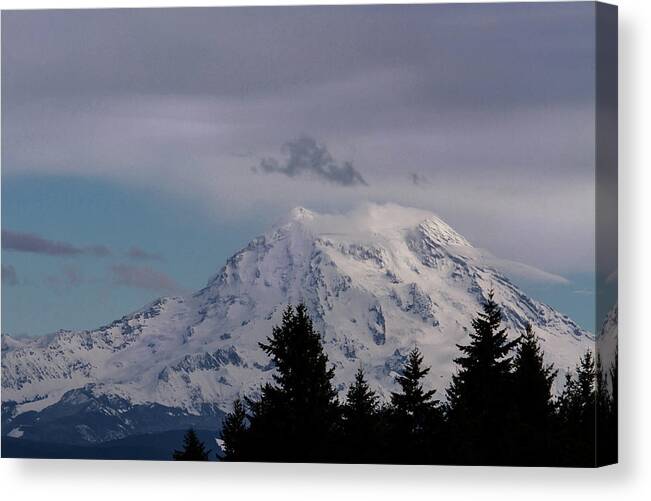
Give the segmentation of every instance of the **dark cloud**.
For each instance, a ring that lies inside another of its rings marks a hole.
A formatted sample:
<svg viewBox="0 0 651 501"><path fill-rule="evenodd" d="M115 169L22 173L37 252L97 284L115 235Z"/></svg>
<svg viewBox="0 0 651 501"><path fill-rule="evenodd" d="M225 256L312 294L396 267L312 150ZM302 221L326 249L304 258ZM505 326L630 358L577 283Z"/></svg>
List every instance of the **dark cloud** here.
<svg viewBox="0 0 651 501"><path fill-rule="evenodd" d="M2 230L2 249L55 256L73 256L86 255L98 257L105 257L111 255L111 251L108 247L101 245L96 245L84 247L79 247L66 242L50 240L34 234L30 233L17 232L8 230Z"/></svg>
<svg viewBox="0 0 651 501"><path fill-rule="evenodd" d="M183 289L174 279L163 273L146 266L141 267L121 264L111 266L110 270L112 279L114 285L136 288L168 293L181 291Z"/></svg>
<svg viewBox="0 0 651 501"><path fill-rule="evenodd" d="M13 286L18 285L18 279L17 274L15 268L11 265L1 265L1 281L3 285L9 286Z"/></svg>
<svg viewBox="0 0 651 501"><path fill-rule="evenodd" d="M137 246L132 246L127 253L127 257L136 260L162 260L162 256L158 254L149 252Z"/></svg>
<svg viewBox="0 0 651 501"><path fill-rule="evenodd" d="M319 144L313 137L303 136L295 140L285 143L282 148L282 152L288 156L283 165L273 158L264 158L259 165L259 169L266 173L280 173L292 177L309 174L326 181L344 186L367 185L367 183L359 172L353 167L352 163L347 161L340 165L335 161L325 145Z"/></svg>
<svg viewBox="0 0 651 501"><path fill-rule="evenodd" d="M429 181L427 177L422 174L416 173L410 173L409 176L412 182L412 184L417 186L430 184L429 183Z"/></svg>

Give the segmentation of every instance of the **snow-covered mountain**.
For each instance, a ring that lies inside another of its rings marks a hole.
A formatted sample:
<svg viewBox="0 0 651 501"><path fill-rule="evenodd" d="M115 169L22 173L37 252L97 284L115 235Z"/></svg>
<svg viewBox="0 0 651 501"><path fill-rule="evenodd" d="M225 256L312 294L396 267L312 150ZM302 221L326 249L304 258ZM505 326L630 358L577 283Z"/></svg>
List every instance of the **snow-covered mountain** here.
<svg viewBox="0 0 651 501"><path fill-rule="evenodd" d="M338 389L343 393L360 365L364 367L373 386L386 396L394 387L394 377L410 349L418 345L432 369L428 381L441 395L454 369L453 359L458 355L457 343L466 343L471 321L491 288L503 309L510 336L520 335L529 321L542 340L547 359L562 370L574 366L580 355L594 344L594 337L566 316L524 294L495 267L496 260L478 249L432 213L397 206L368 204L345 215L320 215L299 207L283 221L236 253L206 287L191 296L162 298L139 311L96 330L79 332L61 331L48 336L30 340L2 337L3 433L44 440L76 442L98 442L148 430L177 429L188 425L217 427L223 411L228 411L234 398L243 393L254 394L262 382L269 380L274 368L257 344L270 334L287 304L305 303L322 336L330 361L335 365Z"/></svg>
<svg viewBox="0 0 651 501"><path fill-rule="evenodd" d="M616 303L609 311L598 333L596 341L596 350L604 370L609 370L616 360L618 348L618 306Z"/></svg>

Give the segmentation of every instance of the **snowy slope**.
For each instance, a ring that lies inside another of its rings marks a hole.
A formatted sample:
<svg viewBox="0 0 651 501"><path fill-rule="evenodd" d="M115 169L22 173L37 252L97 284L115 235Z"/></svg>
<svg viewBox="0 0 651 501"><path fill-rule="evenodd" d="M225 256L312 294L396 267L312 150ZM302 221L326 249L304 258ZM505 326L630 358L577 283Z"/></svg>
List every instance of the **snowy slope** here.
<svg viewBox="0 0 651 501"><path fill-rule="evenodd" d="M618 307L616 303L608 313L598 333L596 344L597 352L600 358L604 370L608 370L615 361L617 355L618 343Z"/></svg>
<svg viewBox="0 0 651 501"><path fill-rule="evenodd" d="M320 215L301 208L294 209L285 220L235 254L205 288L188 297L162 298L133 314L94 331L58 333L29 341L2 337L2 381L3 423L17 423L21 416L33 415L56 403L73 405L81 387L85 399L93 399L95 411L110 415L111 398L128 405L173 409L192 417L228 410L233 399L244 392L253 393L274 371L257 344L269 335L287 303L305 302L323 338L329 359L336 367L337 387L343 392L358 366L364 366L374 387L386 395L394 388L394 376L411 348L419 346L432 369L429 382L442 393L454 368L452 359L459 354L455 344L466 342L471 319L491 288L504 310L506 324L512 337L519 335L528 321L541 338L549 361L562 370L575 365L579 355L594 345L594 338L569 318L528 297L492 266L495 262L432 213L390 205L366 205L346 215ZM110 437L136 432L124 419Z"/></svg>

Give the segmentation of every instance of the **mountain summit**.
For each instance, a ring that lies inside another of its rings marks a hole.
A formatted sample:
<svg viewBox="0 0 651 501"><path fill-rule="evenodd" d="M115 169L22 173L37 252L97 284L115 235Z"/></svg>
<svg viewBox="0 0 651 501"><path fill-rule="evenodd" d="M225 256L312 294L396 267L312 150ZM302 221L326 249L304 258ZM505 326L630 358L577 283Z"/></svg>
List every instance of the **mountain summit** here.
<svg viewBox="0 0 651 501"><path fill-rule="evenodd" d="M33 340L2 338L3 433L43 441L55 437L73 443L100 442L145 432L178 429L189 426L217 428L220 417L241 393L255 394L262 383L269 380L274 369L258 346L279 322L286 304L304 303L321 335L330 361L336 367L337 389L344 393L359 365L364 367L372 386L386 396L395 388L394 377L411 349L418 345L431 369L428 382L442 393L453 371L453 360L458 354L457 343L467 343L471 322L491 288L502 309L510 337L519 336L531 322L549 361L562 371L573 366L580 355L594 344L593 336L564 315L524 294L495 266L496 260L473 246L446 223L429 212L392 205L367 204L344 215L319 214L303 208L294 208L285 219L228 259L224 267L199 291L187 297L161 298L141 310L95 330L78 332L63 331Z"/></svg>

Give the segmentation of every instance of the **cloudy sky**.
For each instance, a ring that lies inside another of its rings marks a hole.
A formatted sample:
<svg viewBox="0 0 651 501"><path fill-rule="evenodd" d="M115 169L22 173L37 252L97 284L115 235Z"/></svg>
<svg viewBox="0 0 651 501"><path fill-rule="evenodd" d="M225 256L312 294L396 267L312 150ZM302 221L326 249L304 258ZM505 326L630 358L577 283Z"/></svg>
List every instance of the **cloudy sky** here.
<svg viewBox="0 0 651 501"><path fill-rule="evenodd" d="M589 329L594 328L594 12L592 3L113 10L2 12L2 332L38 335L59 328L90 328L134 310L159 295L190 291L201 287L229 256L296 204L327 211L347 210L363 201L394 202L435 211L473 243L504 259L519 261L565 279L522 283L528 291L572 316Z"/></svg>

